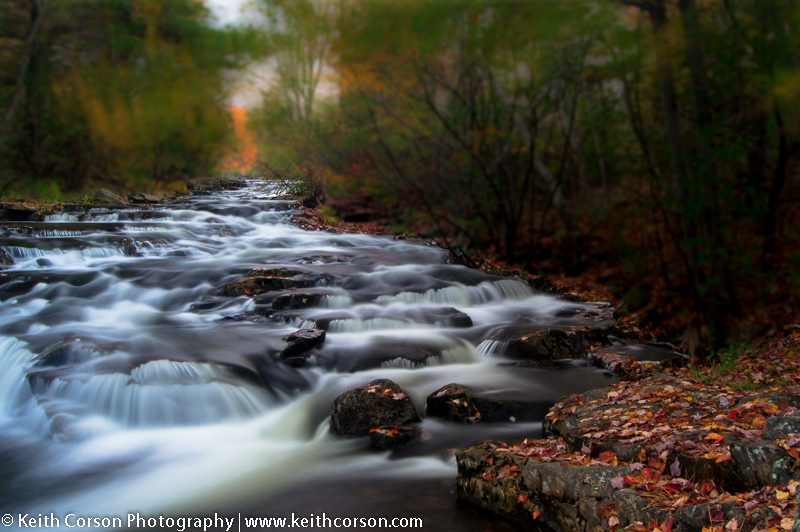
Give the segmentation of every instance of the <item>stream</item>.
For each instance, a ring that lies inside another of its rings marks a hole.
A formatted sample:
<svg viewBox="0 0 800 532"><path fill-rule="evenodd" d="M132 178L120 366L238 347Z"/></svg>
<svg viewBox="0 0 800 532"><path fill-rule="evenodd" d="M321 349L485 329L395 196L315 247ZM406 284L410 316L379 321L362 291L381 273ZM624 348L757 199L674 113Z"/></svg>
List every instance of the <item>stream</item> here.
<svg viewBox="0 0 800 532"><path fill-rule="evenodd" d="M521 367L503 357L503 337L521 331L602 324L584 315L602 305L573 303L538 293L521 281L447 264L447 252L435 246L382 236L305 231L292 224L293 202L277 199L281 192L274 184L252 181L245 189L182 197L162 205L74 208L39 222L0 222L0 246L14 258L0 288L0 513L14 516L13 528L19 528L17 514L125 517L131 512L147 516L292 516L422 518L425 527L456 531L513 530L508 524L458 503L454 494L455 451L487 439L516 440L541 436L541 421L463 424L425 416L426 396L454 381L484 396L551 405L561 397L617 382L609 373L578 360L549 369ZM392 379L410 396L421 417L421 436L393 452L372 449L367 438L344 438L329 432L331 403L338 395L378 378ZM275 294L228 296L222 288L256 267L297 269L315 281L301 291L320 295L316 306L270 311ZM278 359L286 335L303 328L325 328L327 339L301 367L291 367ZM447 317L469 315L471 327Z"/></svg>

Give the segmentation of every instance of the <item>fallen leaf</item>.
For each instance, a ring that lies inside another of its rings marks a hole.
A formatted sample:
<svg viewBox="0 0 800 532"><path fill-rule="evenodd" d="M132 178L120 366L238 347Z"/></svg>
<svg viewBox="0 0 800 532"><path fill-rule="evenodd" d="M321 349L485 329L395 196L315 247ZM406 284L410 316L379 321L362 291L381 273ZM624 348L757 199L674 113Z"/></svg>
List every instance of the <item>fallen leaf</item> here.
<svg viewBox="0 0 800 532"><path fill-rule="evenodd" d="M670 465L670 472L671 476L676 477L680 477L682 472L682 469L679 461L677 457L676 457L675 461Z"/></svg>

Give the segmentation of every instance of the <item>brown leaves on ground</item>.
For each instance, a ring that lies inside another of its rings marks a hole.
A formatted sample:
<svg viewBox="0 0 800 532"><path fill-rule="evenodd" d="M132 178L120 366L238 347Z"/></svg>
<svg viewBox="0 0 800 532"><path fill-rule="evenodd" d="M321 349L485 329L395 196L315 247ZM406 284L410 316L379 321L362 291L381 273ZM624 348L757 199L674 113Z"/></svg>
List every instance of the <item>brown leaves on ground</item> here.
<svg viewBox="0 0 800 532"><path fill-rule="evenodd" d="M794 331L788 335L744 351L726 367L684 368L652 368L633 361L607 359L626 365L627 374L635 377L608 388L606 395L586 404L581 394L554 406L546 418L555 424L577 415L584 445L580 452L571 453L562 439L530 440L514 445L498 442L487 444L486 449L498 453L511 453L541 462L555 462L567 467L628 465L631 473L610 480L613 489L633 489L652 506L670 514L682 507L703 504L735 503L748 516L761 509L766 516L755 532L775 532L791 529L794 523L796 492L800 484L793 480L787 485L769 486L753 492L730 494L710 481L694 482L683 478L679 456L699 457L719 463L730 460L729 440L759 440L769 417L798 415L798 408L783 399L800 394L800 332ZM621 463L612 452L606 451L593 458L592 448L602 442L645 445L634 463ZM743 524L734 516L728 516L716 509L707 532L725 532L739 530ZM800 434L789 434L776 441L796 462L795 467L800 467ZM661 523L633 523L628 530L669 532L672 526L671 519ZM619 523L612 508L606 518L610 529L615 531Z"/></svg>

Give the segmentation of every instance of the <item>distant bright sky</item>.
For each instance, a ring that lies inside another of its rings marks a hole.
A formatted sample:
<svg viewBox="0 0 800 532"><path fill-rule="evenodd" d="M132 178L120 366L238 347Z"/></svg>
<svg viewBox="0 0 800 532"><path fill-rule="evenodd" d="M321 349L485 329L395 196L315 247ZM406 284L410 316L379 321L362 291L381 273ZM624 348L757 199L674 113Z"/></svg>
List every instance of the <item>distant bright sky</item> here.
<svg viewBox="0 0 800 532"><path fill-rule="evenodd" d="M206 4L209 6L216 18L219 25L224 25L236 22L241 20L243 7L248 3L248 0L205 0Z"/></svg>

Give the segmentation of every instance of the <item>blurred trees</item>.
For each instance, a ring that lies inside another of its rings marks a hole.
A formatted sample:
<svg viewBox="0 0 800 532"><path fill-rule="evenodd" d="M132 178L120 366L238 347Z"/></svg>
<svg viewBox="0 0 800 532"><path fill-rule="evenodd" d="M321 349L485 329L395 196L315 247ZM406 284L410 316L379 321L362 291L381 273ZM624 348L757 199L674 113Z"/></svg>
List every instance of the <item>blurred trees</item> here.
<svg viewBox="0 0 800 532"><path fill-rule="evenodd" d="M120 189L166 187L170 181L211 171L230 127L226 111L225 69L237 67L246 37L230 31L214 29L207 24L208 12L202 3L194 0L3 0L0 9L0 73L0 110L4 111L0 142L0 188L7 194L21 191L40 195L79 190L98 182L107 182Z"/></svg>
<svg viewBox="0 0 800 532"><path fill-rule="evenodd" d="M673 304L689 307L684 321L690 342L702 336L718 344L733 338L730 326L757 294L787 300L797 296L799 277L790 266L798 257L797 202L800 100L800 2L793 0L578 0L571 2L495 2L487 0L344 0L339 2L264 0L275 15L266 29L293 59L287 65L314 65L298 72L331 72L338 86L334 96L320 104L315 75L295 76L278 67L280 82L268 93L258 119L282 168L304 169L325 180L331 197L358 195L450 242L488 251L531 271L591 272L602 281L617 283L623 294L633 287L651 294L649 314L674 313ZM272 126L283 128L279 139L271 136ZM292 88L299 79L307 92Z"/></svg>

